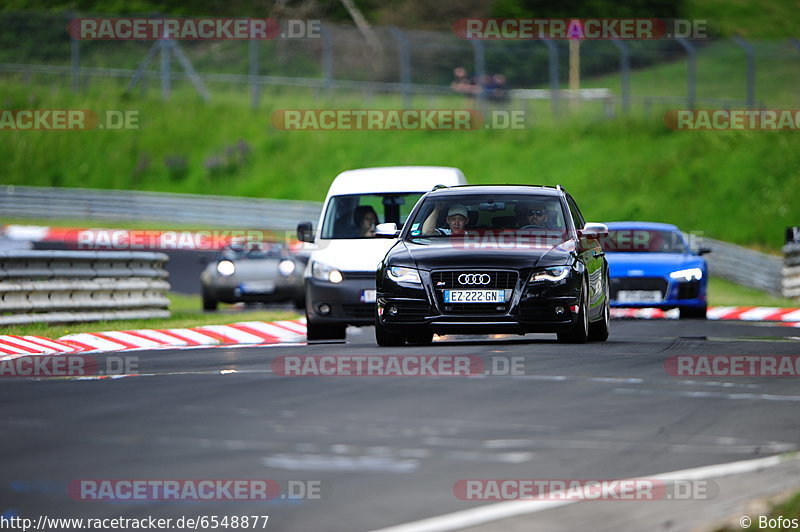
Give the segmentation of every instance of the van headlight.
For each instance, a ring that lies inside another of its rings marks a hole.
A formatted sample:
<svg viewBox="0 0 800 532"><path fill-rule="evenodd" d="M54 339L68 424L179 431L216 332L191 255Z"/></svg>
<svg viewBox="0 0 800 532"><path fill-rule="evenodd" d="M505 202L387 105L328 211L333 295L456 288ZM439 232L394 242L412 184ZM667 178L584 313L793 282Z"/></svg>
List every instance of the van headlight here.
<svg viewBox="0 0 800 532"><path fill-rule="evenodd" d="M386 276L391 280L398 283L417 284L421 285L421 279L418 270L411 268L393 266L386 269Z"/></svg>
<svg viewBox="0 0 800 532"><path fill-rule="evenodd" d="M691 268L687 269L675 271L669 274L670 278L675 280L688 282L694 280L700 280L704 274L700 268Z"/></svg>
<svg viewBox="0 0 800 532"><path fill-rule="evenodd" d="M228 276L232 275L235 271L235 267L234 263L228 260L223 260L217 263L216 269L219 274L223 276Z"/></svg>
<svg viewBox="0 0 800 532"><path fill-rule="evenodd" d="M571 270L571 266L557 266L540 269L535 271L532 274L529 282L558 282L567 278Z"/></svg>
<svg viewBox="0 0 800 532"><path fill-rule="evenodd" d="M327 264L316 261L314 261L311 269L312 277L317 280L334 283L334 284L339 283L343 280L343 276L339 270Z"/></svg>

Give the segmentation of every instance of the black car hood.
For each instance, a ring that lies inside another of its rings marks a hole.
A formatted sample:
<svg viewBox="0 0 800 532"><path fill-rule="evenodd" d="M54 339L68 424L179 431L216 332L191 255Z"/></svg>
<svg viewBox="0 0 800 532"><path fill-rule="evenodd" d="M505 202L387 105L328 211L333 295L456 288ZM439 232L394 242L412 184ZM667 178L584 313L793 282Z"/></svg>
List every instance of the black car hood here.
<svg viewBox="0 0 800 532"><path fill-rule="evenodd" d="M514 246L510 249L497 247L483 247L479 249L472 249L446 238L432 238L412 241L404 241L390 252L389 263L393 265L406 265L425 270L456 268L498 268L519 269L570 264L572 255L570 251L575 249L574 241L569 240L553 246Z"/></svg>

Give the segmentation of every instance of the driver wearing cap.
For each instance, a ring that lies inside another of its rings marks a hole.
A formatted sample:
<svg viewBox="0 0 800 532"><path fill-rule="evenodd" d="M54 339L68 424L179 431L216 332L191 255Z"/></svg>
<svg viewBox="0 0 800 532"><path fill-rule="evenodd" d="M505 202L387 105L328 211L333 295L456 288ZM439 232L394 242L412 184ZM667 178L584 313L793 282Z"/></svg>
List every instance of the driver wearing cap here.
<svg viewBox="0 0 800 532"><path fill-rule="evenodd" d="M431 235L435 234L453 236L464 236L466 233L466 228L468 220L468 212L466 207L462 204L454 204L448 209L446 221L448 226L447 228L436 228L436 222L444 206L441 202L436 202L434 209L423 224L422 231L422 235Z"/></svg>

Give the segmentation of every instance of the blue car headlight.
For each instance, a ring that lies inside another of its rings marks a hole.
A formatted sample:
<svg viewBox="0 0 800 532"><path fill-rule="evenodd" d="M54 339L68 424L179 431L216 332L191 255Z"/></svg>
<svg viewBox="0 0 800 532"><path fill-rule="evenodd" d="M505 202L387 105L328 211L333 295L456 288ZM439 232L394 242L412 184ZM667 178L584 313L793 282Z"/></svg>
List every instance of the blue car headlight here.
<svg viewBox="0 0 800 532"><path fill-rule="evenodd" d="M572 268L569 266L555 266L534 271L531 276L529 283L538 282L558 282L567 278Z"/></svg>
<svg viewBox="0 0 800 532"><path fill-rule="evenodd" d="M418 270L412 268L393 266L386 269L386 277L395 282L400 283L414 284L421 285L422 283Z"/></svg>
<svg viewBox="0 0 800 532"><path fill-rule="evenodd" d="M685 269L671 272L669 275L671 279L686 282L696 280L700 280L704 274L700 268L688 268L690 269Z"/></svg>

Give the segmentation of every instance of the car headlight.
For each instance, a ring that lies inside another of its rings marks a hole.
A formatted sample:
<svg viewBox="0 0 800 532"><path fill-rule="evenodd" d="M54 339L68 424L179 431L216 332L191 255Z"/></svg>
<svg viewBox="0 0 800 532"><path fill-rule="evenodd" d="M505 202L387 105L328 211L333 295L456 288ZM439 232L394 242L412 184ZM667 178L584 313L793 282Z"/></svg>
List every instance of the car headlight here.
<svg viewBox="0 0 800 532"><path fill-rule="evenodd" d="M411 268L394 266L388 268L386 271L386 276L392 281L400 283L417 284L421 285L421 279L418 270Z"/></svg>
<svg viewBox="0 0 800 532"><path fill-rule="evenodd" d="M700 280L704 274L700 268L691 268L689 269L680 270L669 273L671 279L682 281Z"/></svg>
<svg viewBox="0 0 800 532"><path fill-rule="evenodd" d="M295 263L291 260L285 259L280 262L278 266L278 270L280 274L287 277L293 274L295 270Z"/></svg>
<svg viewBox="0 0 800 532"><path fill-rule="evenodd" d="M228 276L232 275L235 271L235 267L234 263L228 260L223 260L217 263L216 269L219 274L224 276Z"/></svg>
<svg viewBox="0 0 800 532"><path fill-rule="evenodd" d="M335 268L329 265L316 261L312 265L311 269L313 278L322 281L334 283L340 283L343 279L341 272Z"/></svg>
<svg viewBox="0 0 800 532"><path fill-rule="evenodd" d="M557 282L566 279L571 270L571 266L556 266L554 267L550 267L534 271L529 282Z"/></svg>

